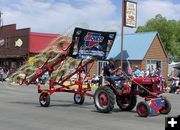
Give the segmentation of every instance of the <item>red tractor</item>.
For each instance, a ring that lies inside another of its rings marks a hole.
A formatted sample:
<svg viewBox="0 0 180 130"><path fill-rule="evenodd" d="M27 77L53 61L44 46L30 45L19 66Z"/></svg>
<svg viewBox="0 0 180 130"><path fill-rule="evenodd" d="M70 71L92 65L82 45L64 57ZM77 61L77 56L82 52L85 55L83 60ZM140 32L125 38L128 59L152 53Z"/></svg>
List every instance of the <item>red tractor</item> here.
<svg viewBox="0 0 180 130"><path fill-rule="evenodd" d="M147 117L151 112L151 114L155 113L168 114L171 110L171 105L169 101L164 97L160 94L162 94L162 78L158 77L150 78L136 78L128 79L124 84L122 88L122 92L120 95L115 88L111 83L107 85L99 87L96 91L95 93L94 100L95 106L97 110L103 113L108 113L112 111L114 107L115 103L115 96L117 104L122 111L130 111L136 106L137 100L137 95L138 95L144 98L144 101L138 103L136 108L137 112L140 117Z"/></svg>

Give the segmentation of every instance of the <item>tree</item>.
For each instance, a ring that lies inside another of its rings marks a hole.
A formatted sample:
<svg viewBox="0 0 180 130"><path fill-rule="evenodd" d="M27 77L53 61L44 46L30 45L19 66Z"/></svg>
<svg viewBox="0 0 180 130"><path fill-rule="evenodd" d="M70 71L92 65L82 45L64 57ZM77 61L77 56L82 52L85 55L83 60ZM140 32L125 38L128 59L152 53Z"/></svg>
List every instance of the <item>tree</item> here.
<svg viewBox="0 0 180 130"><path fill-rule="evenodd" d="M155 17L147 21L145 25L143 26L138 26L136 32L144 32L157 31L159 34L161 38L162 42L164 45L165 49L168 54L168 55L172 56L174 60L180 60L180 21L172 20L168 20L160 14L157 14Z"/></svg>

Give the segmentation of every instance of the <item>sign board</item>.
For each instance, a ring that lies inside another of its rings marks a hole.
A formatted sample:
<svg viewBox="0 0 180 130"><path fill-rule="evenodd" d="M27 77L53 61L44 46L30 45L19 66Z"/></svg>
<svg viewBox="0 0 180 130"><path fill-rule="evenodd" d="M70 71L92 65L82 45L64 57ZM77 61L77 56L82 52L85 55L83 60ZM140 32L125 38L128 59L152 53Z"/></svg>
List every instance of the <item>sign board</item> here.
<svg viewBox="0 0 180 130"><path fill-rule="evenodd" d="M75 58L86 59L84 58L91 57L100 60L105 60L113 44L114 40L116 36L116 32L106 32L90 30L79 28L75 28L72 41L70 50L69 55Z"/></svg>
<svg viewBox="0 0 180 130"><path fill-rule="evenodd" d="M23 45L23 41L19 38L16 42L15 40L15 47L21 47Z"/></svg>
<svg viewBox="0 0 180 130"><path fill-rule="evenodd" d="M125 26L135 28L137 23L137 3L135 2L129 1L125 1Z"/></svg>
<svg viewBox="0 0 180 130"><path fill-rule="evenodd" d="M5 44L5 40L4 39L0 39L0 47L4 45Z"/></svg>

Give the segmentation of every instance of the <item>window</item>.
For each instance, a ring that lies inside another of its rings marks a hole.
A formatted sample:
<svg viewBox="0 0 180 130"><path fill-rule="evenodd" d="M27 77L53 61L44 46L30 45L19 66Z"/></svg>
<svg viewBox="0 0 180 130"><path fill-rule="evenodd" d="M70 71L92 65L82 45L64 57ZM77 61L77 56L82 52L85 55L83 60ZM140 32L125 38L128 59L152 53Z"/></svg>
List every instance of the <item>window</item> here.
<svg viewBox="0 0 180 130"><path fill-rule="evenodd" d="M5 48L9 48L9 38L7 36L6 41Z"/></svg>
<svg viewBox="0 0 180 130"><path fill-rule="evenodd" d="M146 70L149 70L147 69L151 67L149 66L153 66L154 69L158 69L156 68L160 67L162 71L162 61L160 60L147 60L146 66Z"/></svg>

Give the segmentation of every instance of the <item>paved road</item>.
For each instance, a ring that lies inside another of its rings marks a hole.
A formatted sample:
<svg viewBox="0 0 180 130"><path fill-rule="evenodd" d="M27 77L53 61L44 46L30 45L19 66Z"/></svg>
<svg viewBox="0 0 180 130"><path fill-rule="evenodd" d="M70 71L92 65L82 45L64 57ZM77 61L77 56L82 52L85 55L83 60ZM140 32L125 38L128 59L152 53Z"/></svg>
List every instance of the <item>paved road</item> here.
<svg viewBox="0 0 180 130"><path fill-rule="evenodd" d="M113 112L109 114L105 114L97 112L93 104L93 100L88 97L86 99L84 105L78 105L74 104L73 99L73 95L66 93L57 93L51 96L51 106L47 108L40 107L38 100L39 96L35 87L31 86L25 87L27 86L12 86L5 83L0 83L0 130L158 130L164 130L165 122L165 115L156 116L152 116L147 118L142 118L138 117L136 111L128 112L121 112L116 105ZM174 116L180 114L180 95L166 94L170 100L172 104L172 112L168 115Z"/></svg>

